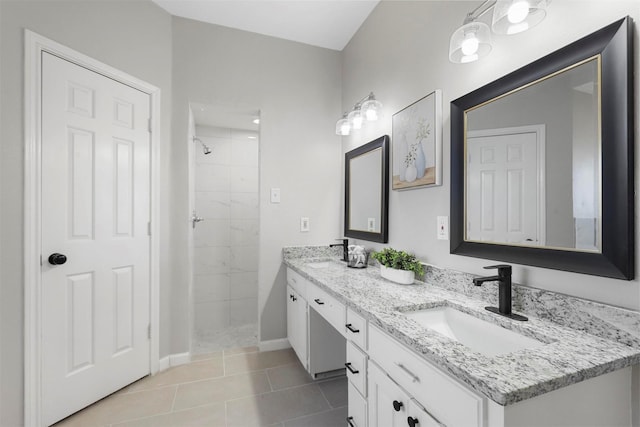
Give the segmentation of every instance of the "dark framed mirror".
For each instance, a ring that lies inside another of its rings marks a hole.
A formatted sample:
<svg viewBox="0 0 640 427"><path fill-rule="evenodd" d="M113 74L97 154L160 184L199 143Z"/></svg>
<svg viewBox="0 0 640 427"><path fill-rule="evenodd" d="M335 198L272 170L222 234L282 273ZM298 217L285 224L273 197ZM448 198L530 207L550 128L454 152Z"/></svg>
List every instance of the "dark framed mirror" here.
<svg viewBox="0 0 640 427"><path fill-rule="evenodd" d="M631 280L634 276L634 200L632 19L626 17L553 53L451 102L451 253L594 275Z"/></svg>
<svg viewBox="0 0 640 427"><path fill-rule="evenodd" d="M345 201L344 236L353 238L384 243L388 242L389 173L389 136L385 135L364 145L345 153Z"/></svg>

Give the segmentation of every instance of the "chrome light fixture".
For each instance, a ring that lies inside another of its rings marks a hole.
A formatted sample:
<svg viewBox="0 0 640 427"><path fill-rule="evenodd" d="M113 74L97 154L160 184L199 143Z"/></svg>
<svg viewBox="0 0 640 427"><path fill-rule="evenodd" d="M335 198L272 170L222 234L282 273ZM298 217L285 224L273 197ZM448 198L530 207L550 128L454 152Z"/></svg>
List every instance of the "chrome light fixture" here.
<svg viewBox="0 0 640 427"><path fill-rule="evenodd" d="M450 40L449 57L450 61L456 63L467 63L475 61L491 52L491 32L488 25L477 20L493 8L492 29L494 33L511 35L527 30L541 22L546 15L546 8L552 0L486 0L467 15L462 25L452 35Z"/></svg>
<svg viewBox="0 0 640 427"><path fill-rule="evenodd" d="M375 99L373 92L358 101L350 112L344 114L336 123L336 135L345 136L349 135L352 129L356 130L361 129L366 120L367 122L376 121L380 117L382 108L382 103Z"/></svg>

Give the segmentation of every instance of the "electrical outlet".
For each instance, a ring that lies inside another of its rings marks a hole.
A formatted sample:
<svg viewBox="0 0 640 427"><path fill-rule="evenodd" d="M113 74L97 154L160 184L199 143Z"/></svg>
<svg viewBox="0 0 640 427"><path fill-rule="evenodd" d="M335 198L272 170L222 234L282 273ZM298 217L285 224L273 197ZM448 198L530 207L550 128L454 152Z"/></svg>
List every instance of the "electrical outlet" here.
<svg viewBox="0 0 640 427"><path fill-rule="evenodd" d="M375 218L368 218L367 225L367 231L372 232L376 231L375 230Z"/></svg>
<svg viewBox="0 0 640 427"><path fill-rule="evenodd" d="M280 203L281 198L280 197L280 188L271 188L270 199L271 203L276 204L276 203Z"/></svg>
<svg viewBox="0 0 640 427"><path fill-rule="evenodd" d="M300 220L300 231L303 232L308 232L310 229L310 222L308 217L301 217Z"/></svg>
<svg viewBox="0 0 640 427"><path fill-rule="evenodd" d="M448 217L446 216L438 216L437 219L437 239L440 240L449 240L449 224Z"/></svg>

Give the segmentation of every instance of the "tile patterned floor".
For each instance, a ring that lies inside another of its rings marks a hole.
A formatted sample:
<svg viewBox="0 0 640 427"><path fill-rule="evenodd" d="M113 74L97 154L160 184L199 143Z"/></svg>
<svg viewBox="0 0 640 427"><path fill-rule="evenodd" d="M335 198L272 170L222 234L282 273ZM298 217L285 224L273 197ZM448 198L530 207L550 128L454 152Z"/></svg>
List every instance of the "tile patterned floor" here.
<svg viewBox="0 0 640 427"><path fill-rule="evenodd" d="M169 369L152 377L146 377L56 424L55 427L121 426L132 427L185 427L189 426L240 427L251 426L296 427L321 427L344 426L347 415L347 377L314 382L301 365L291 349L259 353L257 347L245 347L194 356L192 363Z"/></svg>

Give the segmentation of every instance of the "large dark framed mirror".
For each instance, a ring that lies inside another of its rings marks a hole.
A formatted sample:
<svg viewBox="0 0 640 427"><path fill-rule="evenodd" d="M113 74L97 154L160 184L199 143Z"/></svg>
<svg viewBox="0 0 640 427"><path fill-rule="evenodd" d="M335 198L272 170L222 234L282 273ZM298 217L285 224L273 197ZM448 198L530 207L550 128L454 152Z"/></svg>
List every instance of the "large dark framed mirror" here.
<svg viewBox="0 0 640 427"><path fill-rule="evenodd" d="M385 135L364 145L345 153L345 203L344 236L371 241L384 243L388 242L389 157L389 136Z"/></svg>
<svg viewBox="0 0 640 427"><path fill-rule="evenodd" d="M588 274L629 280L634 277L634 196L632 19L626 17L545 57L451 102L451 253Z"/></svg>

